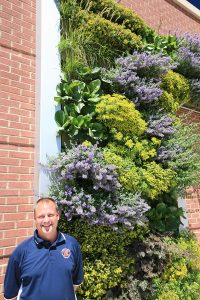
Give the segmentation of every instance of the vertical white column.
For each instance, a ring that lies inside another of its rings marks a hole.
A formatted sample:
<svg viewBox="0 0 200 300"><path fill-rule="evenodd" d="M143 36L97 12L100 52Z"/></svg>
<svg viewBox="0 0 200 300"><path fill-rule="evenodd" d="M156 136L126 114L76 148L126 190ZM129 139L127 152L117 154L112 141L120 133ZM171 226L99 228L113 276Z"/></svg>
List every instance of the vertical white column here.
<svg viewBox="0 0 200 300"><path fill-rule="evenodd" d="M34 193L37 198L40 196L48 194L48 189L49 181L47 176L43 171L40 164L46 164L47 160L47 156L55 155L60 152L61 144L60 138L56 136L57 126L54 120L55 108L54 96L56 96L56 86L60 79L60 60L58 50L58 45L60 37L60 30L59 26L60 22L59 1L53 0L36 0L36 58L36 141L35 176L35 182Z"/></svg>

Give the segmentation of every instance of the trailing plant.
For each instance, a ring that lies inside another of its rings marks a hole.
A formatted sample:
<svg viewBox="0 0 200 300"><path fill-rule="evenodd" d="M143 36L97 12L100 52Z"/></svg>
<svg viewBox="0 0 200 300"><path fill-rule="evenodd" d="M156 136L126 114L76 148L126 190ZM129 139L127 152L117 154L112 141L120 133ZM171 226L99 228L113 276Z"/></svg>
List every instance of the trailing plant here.
<svg viewBox="0 0 200 300"><path fill-rule="evenodd" d="M162 164L163 166L168 167L176 172L176 182L175 186L176 190L179 194L184 191L187 187L197 184L200 171L200 154L198 145L199 137L198 128L198 124L193 123L191 124L187 124L187 119L190 116L182 115L182 120L177 121L174 126L175 132L169 139L165 140L160 148L158 148L158 155L156 160Z"/></svg>
<svg viewBox="0 0 200 300"><path fill-rule="evenodd" d="M121 289L121 295L110 299L122 299L130 300L134 299L143 300L168 300L169 295L174 300L190 299L195 300L199 300L200 282L200 272L199 268L200 256L200 250L197 240L189 233L184 231L176 237L172 237L165 235L160 235L149 233L144 234L143 239L135 239L129 247L129 251L135 258L134 272L128 275L128 279L125 286ZM134 294L137 298L132 298Z"/></svg>
<svg viewBox="0 0 200 300"><path fill-rule="evenodd" d="M195 300L199 300L200 288L200 271L199 267L200 257L200 249L198 243L194 237L186 232L183 232L177 239L166 237L165 240L165 244L167 251L170 256L170 262L166 264L164 271L159 278L154 279L154 285L156 289L156 292L153 299L163 300L164 299L171 294L173 298L171 299L185 300L190 299Z"/></svg>

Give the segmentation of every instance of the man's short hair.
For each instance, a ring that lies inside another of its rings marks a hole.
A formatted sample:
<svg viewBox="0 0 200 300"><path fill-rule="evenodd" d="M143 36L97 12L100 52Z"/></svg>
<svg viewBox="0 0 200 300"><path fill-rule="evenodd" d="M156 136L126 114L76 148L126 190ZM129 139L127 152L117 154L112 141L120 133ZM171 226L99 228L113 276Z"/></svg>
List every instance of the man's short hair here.
<svg viewBox="0 0 200 300"><path fill-rule="evenodd" d="M43 202L47 202L45 203L49 202L53 202L55 205L57 211L60 215L60 211L57 201L51 197L43 197L39 198L36 202L34 206L34 217L35 215L35 211L38 204L38 203Z"/></svg>

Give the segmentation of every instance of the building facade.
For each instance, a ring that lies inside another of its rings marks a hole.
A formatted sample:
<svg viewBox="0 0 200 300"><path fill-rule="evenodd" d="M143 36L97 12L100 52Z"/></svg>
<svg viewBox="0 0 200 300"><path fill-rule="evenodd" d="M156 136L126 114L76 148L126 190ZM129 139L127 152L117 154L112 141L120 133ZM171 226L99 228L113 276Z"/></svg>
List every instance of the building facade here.
<svg viewBox="0 0 200 300"><path fill-rule="evenodd" d="M5 270L8 258L17 244L32 234L33 230L33 207L35 199L48 191L48 182L40 167L40 163L45 163L46 157L59 151L60 143L56 136L56 129L53 120L55 110L53 100L56 85L59 80L59 58L56 47L59 37L59 13L56 0L0 0L0 11L1 15L0 66L1 74L0 78L1 88L0 111L0 244L0 300L3 299L3 283ZM183 33L188 32L200 35L200 12L184 0L121 0L120 3L134 10L150 26L163 35L176 32ZM185 207L187 212L189 227L193 230L200 241L200 189L194 187L187 190ZM200 122L200 113L192 110L192 118Z"/></svg>

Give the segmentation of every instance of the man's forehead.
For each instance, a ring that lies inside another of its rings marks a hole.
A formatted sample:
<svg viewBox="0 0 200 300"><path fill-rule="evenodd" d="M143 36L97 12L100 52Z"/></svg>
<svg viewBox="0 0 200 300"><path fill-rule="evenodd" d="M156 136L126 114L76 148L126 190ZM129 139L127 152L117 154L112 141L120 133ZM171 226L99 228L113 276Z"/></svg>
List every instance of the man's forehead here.
<svg viewBox="0 0 200 300"><path fill-rule="evenodd" d="M41 201L43 202L39 202L36 207L35 210L37 211L50 209L52 210L56 210L56 206L53 202L49 201Z"/></svg>

